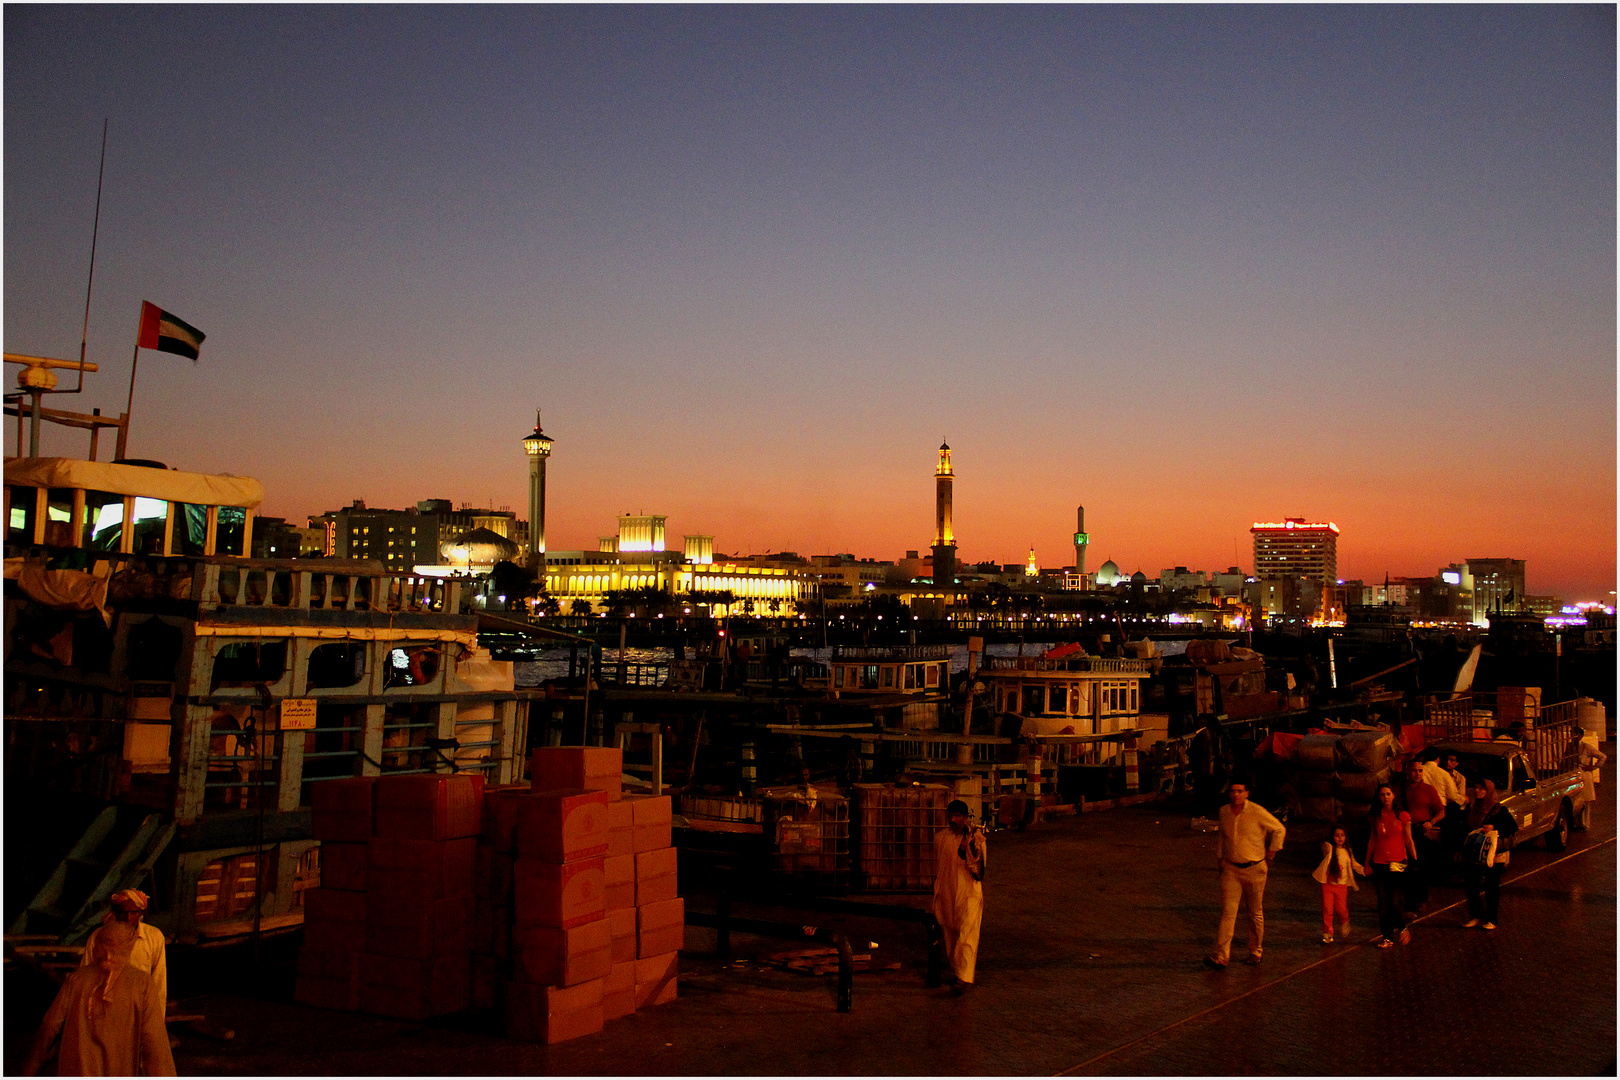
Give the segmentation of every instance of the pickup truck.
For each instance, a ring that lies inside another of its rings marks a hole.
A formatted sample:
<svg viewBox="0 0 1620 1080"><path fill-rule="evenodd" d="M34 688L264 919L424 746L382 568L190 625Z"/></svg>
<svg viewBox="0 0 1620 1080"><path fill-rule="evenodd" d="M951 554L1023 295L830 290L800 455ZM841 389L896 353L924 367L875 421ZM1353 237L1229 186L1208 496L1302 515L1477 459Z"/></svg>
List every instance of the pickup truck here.
<svg viewBox="0 0 1620 1080"><path fill-rule="evenodd" d="M1442 755L1456 753L1460 770L1471 784L1481 778L1493 781L1501 803L1513 816L1519 827L1512 846L1521 846L1537 836L1545 836L1549 850L1564 850L1572 828L1586 828L1590 807L1582 777L1577 765L1578 728L1571 724L1560 723L1527 731L1525 743L1502 739L1492 741L1462 740L1433 743Z"/></svg>

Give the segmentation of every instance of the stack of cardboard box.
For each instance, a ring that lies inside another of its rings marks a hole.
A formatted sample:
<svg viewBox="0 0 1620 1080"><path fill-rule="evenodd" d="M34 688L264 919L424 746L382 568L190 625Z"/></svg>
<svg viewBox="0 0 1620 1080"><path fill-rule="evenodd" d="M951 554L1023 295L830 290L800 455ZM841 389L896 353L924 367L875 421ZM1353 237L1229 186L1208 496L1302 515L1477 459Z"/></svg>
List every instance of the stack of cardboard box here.
<svg viewBox="0 0 1620 1080"><path fill-rule="evenodd" d="M321 885L304 891L305 923L294 993L295 1001L320 1007L352 1011L359 1009L359 958L366 944L367 849L373 833L375 778L346 778L322 781L312 785L313 836L320 841Z"/></svg>
<svg viewBox="0 0 1620 1080"><path fill-rule="evenodd" d="M415 1020L461 1011L470 1005L470 935L472 926L474 861L482 817L482 777L462 774L397 776L323 782L315 787L316 837L323 840L323 885L307 895L318 897L313 908L306 897L305 944L300 956L300 1001ZM362 817L370 827L361 833Z"/></svg>

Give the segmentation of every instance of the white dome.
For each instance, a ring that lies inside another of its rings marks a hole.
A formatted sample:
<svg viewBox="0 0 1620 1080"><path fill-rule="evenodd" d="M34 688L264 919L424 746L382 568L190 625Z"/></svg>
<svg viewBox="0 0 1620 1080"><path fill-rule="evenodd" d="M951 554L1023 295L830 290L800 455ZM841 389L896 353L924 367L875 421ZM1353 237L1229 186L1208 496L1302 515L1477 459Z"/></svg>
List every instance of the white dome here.
<svg viewBox="0 0 1620 1080"><path fill-rule="evenodd" d="M1118 565L1111 559L1103 563L1096 573L1095 582L1097 586L1112 586L1118 583L1120 579L1120 573Z"/></svg>

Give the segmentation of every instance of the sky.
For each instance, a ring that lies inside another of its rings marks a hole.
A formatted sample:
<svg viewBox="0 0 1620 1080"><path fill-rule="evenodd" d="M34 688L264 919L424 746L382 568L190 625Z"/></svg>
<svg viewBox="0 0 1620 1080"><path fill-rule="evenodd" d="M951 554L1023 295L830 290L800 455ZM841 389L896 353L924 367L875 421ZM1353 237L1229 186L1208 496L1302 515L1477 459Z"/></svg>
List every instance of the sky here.
<svg viewBox="0 0 1620 1080"><path fill-rule="evenodd" d="M82 334L103 121L109 126L86 354L101 370L48 407L123 411L141 301L151 301L207 333L199 362L142 350L134 390L129 455L264 481L263 513L295 520L350 504L402 508L429 497L527 512L525 437L539 408L555 446L548 470L548 548L594 548L622 513L667 514L669 535L711 534L719 552L843 552L889 560L932 543L936 448L952 445L959 559L1072 565L1076 507L1085 506L1090 567L1252 569L1251 525L1293 516L1337 523L1342 577L1425 576L1464 558L1526 558L1530 592L1608 600L1616 582L1616 15L1613 6L1275 7L543 7L67 6L4 6L4 339L7 352L76 358ZM47 430L42 452L83 456L86 435Z"/></svg>

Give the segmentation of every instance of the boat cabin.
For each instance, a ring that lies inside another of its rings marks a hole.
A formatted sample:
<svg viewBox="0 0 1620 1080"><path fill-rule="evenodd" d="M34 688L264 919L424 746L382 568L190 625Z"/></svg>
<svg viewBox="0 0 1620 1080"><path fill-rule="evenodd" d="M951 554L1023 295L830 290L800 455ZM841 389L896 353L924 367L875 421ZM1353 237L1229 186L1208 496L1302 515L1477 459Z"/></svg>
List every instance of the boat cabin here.
<svg viewBox="0 0 1620 1080"><path fill-rule="evenodd" d="M1039 658L991 658L977 676L988 688L997 711L1022 718L1021 733L1040 736L1109 734L1139 727L1142 695L1141 682L1151 674L1151 661L1145 659L1092 657L1060 647Z"/></svg>

